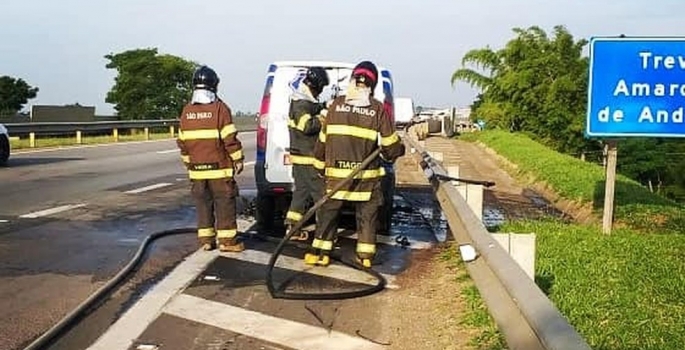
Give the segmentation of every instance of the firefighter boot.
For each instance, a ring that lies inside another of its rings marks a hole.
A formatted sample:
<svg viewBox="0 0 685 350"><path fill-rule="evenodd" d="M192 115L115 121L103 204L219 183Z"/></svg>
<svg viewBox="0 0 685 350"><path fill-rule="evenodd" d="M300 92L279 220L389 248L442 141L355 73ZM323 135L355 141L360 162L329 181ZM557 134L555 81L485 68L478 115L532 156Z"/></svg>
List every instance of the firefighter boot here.
<svg viewBox="0 0 685 350"><path fill-rule="evenodd" d="M304 259L305 264L310 265L328 266L330 263L330 257L326 251L312 249L305 254Z"/></svg>
<svg viewBox="0 0 685 350"><path fill-rule="evenodd" d="M309 237L308 231L300 230L299 231L294 233L290 238L291 241L307 241ZM292 230L293 224L287 224L286 227L286 234L290 232Z"/></svg>
<svg viewBox="0 0 685 350"><path fill-rule="evenodd" d="M238 242L235 238L227 238L225 239L220 239L219 242L219 250L222 252L242 252L244 249L244 245L242 242Z"/></svg>
<svg viewBox="0 0 685 350"><path fill-rule="evenodd" d="M374 256L371 254L357 254L356 259L355 259L357 263L358 264L364 268L368 269L372 267L372 263Z"/></svg>
<svg viewBox="0 0 685 350"><path fill-rule="evenodd" d="M216 248L216 244L213 238L207 237L203 237L199 239L199 241L201 248L205 251L210 251L215 249Z"/></svg>

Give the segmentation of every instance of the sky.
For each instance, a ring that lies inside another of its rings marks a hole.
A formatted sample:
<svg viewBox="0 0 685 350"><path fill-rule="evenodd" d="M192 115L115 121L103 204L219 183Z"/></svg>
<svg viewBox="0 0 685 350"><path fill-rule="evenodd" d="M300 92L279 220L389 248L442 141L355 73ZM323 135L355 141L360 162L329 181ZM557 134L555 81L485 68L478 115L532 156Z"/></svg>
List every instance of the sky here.
<svg viewBox="0 0 685 350"><path fill-rule="evenodd" d="M76 103L95 107L98 115L114 114L113 106L105 102L105 96L114 83L115 71L106 69L106 54L141 48L157 48L161 53L175 55L213 67L221 77L220 95L235 111L254 112L258 110L267 69L271 62L282 60L324 60L356 62L369 59L392 70L396 97L411 97L416 105L439 108L468 107L477 92L464 84L451 85L450 75L461 66L461 58L470 49L486 47L499 48L513 37L512 28L536 25L548 30L557 25L565 25L576 38L609 35L685 35L682 19L685 8L684 0L397 0L257 0L247 1L225 0L118 0L114 1L78 0L2 0L0 7L0 74L23 79L40 89L37 97L27 103L60 105Z"/></svg>

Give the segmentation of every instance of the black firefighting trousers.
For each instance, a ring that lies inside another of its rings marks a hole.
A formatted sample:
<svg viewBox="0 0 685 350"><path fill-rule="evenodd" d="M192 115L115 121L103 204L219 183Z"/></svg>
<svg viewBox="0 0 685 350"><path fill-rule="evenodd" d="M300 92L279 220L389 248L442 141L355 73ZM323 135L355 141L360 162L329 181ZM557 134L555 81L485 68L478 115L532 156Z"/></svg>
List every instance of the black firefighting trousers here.
<svg viewBox="0 0 685 350"><path fill-rule="evenodd" d="M294 181L294 189L289 210L286 215L286 223L294 225L302 219L307 209L309 199L314 203L324 196L325 187L324 180L318 175L318 171L311 165L306 165L294 164L292 170Z"/></svg>
<svg viewBox="0 0 685 350"><path fill-rule="evenodd" d="M380 183L375 186L370 201L350 201L355 206L356 222L358 237L356 251L358 257L364 259L371 259L375 256L376 250L376 233L378 222L378 216L380 207L383 203L383 194ZM343 205L346 201L331 199L320 207L318 215L316 235L311 247L326 253L330 252L333 248L333 243L338 227L338 219Z"/></svg>
<svg viewBox="0 0 685 350"><path fill-rule="evenodd" d="M237 185L232 177L222 179L198 180L192 180L191 194L195 200L197 215L198 238L201 244L208 243L213 243L217 239L221 242L230 242L237 236L236 208Z"/></svg>

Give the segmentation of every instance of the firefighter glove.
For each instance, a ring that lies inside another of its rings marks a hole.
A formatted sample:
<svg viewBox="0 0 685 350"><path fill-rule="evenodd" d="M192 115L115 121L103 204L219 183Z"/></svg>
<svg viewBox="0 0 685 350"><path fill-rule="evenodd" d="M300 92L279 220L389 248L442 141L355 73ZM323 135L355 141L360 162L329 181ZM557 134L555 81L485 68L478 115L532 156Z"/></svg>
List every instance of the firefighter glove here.
<svg viewBox="0 0 685 350"><path fill-rule="evenodd" d="M243 161L237 161L235 162L234 163L234 169L235 175L236 175L240 174L243 170L244 166Z"/></svg>

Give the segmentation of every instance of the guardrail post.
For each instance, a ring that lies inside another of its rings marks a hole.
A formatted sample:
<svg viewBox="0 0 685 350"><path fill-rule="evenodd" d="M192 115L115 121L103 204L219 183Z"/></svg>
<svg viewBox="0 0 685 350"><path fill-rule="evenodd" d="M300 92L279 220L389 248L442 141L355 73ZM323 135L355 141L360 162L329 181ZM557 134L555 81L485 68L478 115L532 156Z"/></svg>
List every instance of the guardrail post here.
<svg viewBox="0 0 685 350"><path fill-rule="evenodd" d="M174 125L170 125L169 127L169 131L172 139L173 138L175 137L175 129Z"/></svg>
<svg viewBox="0 0 685 350"><path fill-rule="evenodd" d="M459 193L479 220L482 222L483 216L483 186L474 184L464 184L453 181L451 182L456 188ZM448 175L450 177L459 178L459 166L452 166L447 169Z"/></svg>
<svg viewBox="0 0 685 350"><path fill-rule="evenodd" d="M536 235L532 233L528 234L508 233L493 233L492 236L509 254L532 280L535 281L535 264L536 242Z"/></svg>
<svg viewBox="0 0 685 350"><path fill-rule="evenodd" d="M31 148L35 148L36 146L35 138L35 134L36 133L32 132L30 133L29 134L29 145Z"/></svg>
<svg viewBox="0 0 685 350"><path fill-rule="evenodd" d="M115 128L113 130L113 136L114 142L118 142L119 140L118 130L119 129Z"/></svg>
<svg viewBox="0 0 685 350"><path fill-rule="evenodd" d="M459 178L459 174L460 172L458 164L457 166L451 166L447 167L448 176L454 178ZM451 181L452 185L456 187L460 185L460 182L455 180L453 180Z"/></svg>
<svg viewBox="0 0 685 350"><path fill-rule="evenodd" d="M78 144L82 144L82 132L81 130L77 130L76 133L76 143Z"/></svg>
<svg viewBox="0 0 685 350"><path fill-rule="evenodd" d="M144 134L145 140L150 140L150 136L149 129L150 128L146 127L144 129Z"/></svg>
<svg viewBox="0 0 685 350"><path fill-rule="evenodd" d="M444 156L442 152L433 152L429 151L427 152L430 156L430 157L437 161L442 163L444 160Z"/></svg>

